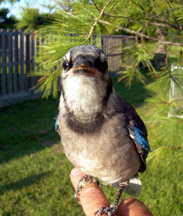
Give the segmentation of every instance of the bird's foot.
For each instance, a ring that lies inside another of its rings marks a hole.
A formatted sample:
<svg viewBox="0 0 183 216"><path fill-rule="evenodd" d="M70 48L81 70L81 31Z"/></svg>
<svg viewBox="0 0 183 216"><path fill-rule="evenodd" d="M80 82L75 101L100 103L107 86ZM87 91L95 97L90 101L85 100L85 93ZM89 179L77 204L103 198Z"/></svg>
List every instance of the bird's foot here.
<svg viewBox="0 0 183 216"><path fill-rule="evenodd" d="M117 210L118 206L119 205L112 205L109 207L101 207L95 212L94 216L100 216L104 214L107 214L107 216L112 216L116 215Z"/></svg>
<svg viewBox="0 0 183 216"><path fill-rule="evenodd" d="M91 176L87 175L86 175L82 177L79 181L77 189L75 195L75 197L79 204L80 204L80 193L83 189L83 188L92 183L97 183L98 185L98 180L95 178Z"/></svg>
<svg viewBox="0 0 183 216"><path fill-rule="evenodd" d="M118 194L114 203L109 207L100 207L94 214L94 216L100 216L104 214L107 214L107 216L112 216L116 215L118 207L118 203L120 199L122 193L124 189L128 184L128 181L127 181L120 183L119 186Z"/></svg>

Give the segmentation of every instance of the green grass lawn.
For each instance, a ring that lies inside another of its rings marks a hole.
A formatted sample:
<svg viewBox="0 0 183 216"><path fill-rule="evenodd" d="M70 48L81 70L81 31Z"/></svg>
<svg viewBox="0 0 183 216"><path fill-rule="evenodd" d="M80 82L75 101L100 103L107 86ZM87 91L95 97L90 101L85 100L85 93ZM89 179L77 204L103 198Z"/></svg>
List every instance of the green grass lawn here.
<svg viewBox="0 0 183 216"><path fill-rule="evenodd" d="M46 216L83 215L81 207L77 203L74 198L74 191L69 179L69 174L72 166L66 158L63 152L63 149L58 136L54 131L54 119L57 115L58 99L50 99L46 100L40 99L21 103L0 109L0 215L3 216ZM156 167L152 167L149 163L146 173L140 175L143 182L143 188L139 199L145 203L150 209L154 215L167 216L179 216L183 215L183 169L176 158L170 162L168 170L163 159ZM124 88L123 84L115 82L116 89L122 93L128 101L134 105L144 121L148 121L145 114L148 110L144 103L145 99L150 96L150 92L140 84L132 86L131 90ZM114 201L117 191L110 186L102 186L107 197L109 198L110 202ZM122 198L129 197L123 194ZM150 142L154 137L149 137Z"/></svg>

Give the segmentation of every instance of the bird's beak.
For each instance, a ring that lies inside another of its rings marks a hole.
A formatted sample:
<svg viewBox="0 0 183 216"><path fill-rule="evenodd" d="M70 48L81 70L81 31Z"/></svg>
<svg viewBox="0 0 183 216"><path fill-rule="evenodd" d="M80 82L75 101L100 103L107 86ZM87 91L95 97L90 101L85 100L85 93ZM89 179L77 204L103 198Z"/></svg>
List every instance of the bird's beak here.
<svg viewBox="0 0 183 216"><path fill-rule="evenodd" d="M72 76L79 75L83 75L93 77L102 77L102 73L95 68L88 66L82 65L78 65L80 66L76 66L69 70L66 74L67 75Z"/></svg>

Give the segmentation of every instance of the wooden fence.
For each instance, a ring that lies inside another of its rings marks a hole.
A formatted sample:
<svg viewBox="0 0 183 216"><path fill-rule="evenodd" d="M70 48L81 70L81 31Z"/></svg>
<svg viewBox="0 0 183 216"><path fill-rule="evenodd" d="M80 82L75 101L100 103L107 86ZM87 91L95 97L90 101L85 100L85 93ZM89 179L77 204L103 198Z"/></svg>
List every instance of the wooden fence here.
<svg viewBox="0 0 183 216"><path fill-rule="evenodd" d="M8 105L24 99L35 98L37 95L32 89L35 85L37 81L38 77L30 77L29 74L35 70L35 64L34 59L36 48L36 41L33 34L24 34L24 30L20 31L10 29L8 30L4 29L0 29L0 107ZM111 36L103 36L102 43L103 49L107 55L108 59L109 69L112 75L112 77L116 77L116 72L122 70L121 65L123 58L123 48L126 44L132 41L129 37L118 35L120 36Z"/></svg>
<svg viewBox="0 0 183 216"><path fill-rule="evenodd" d="M118 74L119 71L123 71L125 69L122 67L122 63L124 63L124 58L125 53L123 49L124 49L124 47L131 45L134 43L134 37L127 36L121 35L107 35L109 36L104 36L102 40L102 48L106 54L107 55L108 63L108 68L112 77L120 76ZM130 59L126 62L125 63L127 64L131 64L132 59Z"/></svg>
<svg viewBox="0 0 183 216"><path fill-rule="evenodd" d="M0 29L0 107L16 102L25 98L29 98L34 96L34 93L31 88L35 85L36 81L36 77L30 77L29 74L30 72L34 71L34 61L35 47L34 34L27 34L25 35L23 30L19 31L10 29L6 30L7 29Z"/></svg>

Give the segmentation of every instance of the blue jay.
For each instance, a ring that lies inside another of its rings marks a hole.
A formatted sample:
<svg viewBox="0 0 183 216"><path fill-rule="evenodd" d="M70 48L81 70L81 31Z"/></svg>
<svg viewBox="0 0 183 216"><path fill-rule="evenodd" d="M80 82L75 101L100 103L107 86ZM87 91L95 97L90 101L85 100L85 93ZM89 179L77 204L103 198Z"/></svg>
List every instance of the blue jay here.
<svg viewBox="0 0 183 216"><path fill-rule="evenodd" d="M94 215L99 216L106 213L108 216L115 215L117 210L119 200L123 190L134 197L140 193L141 183L137 173L145 171L146 167L146 158L150 149L147 137L147 133L145 125L138 115L135 110L123 97L113 89L110 75L108 71L107 59L105 53L100 49L94 46L88 45L82 45L70 49L65 55L63 63L63 70L61 74L61 95L59 105L59 113L57 118L56 129L61 137L61 141L63 145L66 156L73 165L82 170L86 175L80 181L76 193L76 197L79 202L79 193L86 185L92 182L96 182L97 178L101 180L103 184L112 184L118 188L118 195L114 203L109 207L100 207Z"/></svg>

